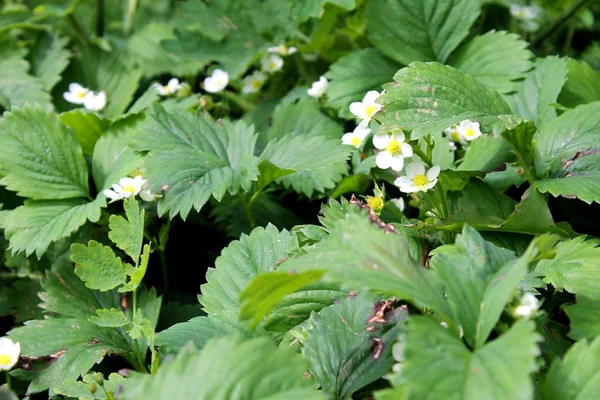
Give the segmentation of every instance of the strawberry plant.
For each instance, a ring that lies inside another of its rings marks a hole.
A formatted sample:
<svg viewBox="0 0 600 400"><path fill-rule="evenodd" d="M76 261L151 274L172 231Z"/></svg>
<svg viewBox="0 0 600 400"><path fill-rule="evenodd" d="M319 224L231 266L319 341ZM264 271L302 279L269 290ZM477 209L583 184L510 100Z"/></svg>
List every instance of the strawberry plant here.
<svg viewBox="0 0 600 400"><path fill-rule="evenodd" d="M525 399L595 399L600 388L596 367L600 359L600 5L587 0L124 0L6 0L0 7L0 290L2 398L103 399Z"/></svg>

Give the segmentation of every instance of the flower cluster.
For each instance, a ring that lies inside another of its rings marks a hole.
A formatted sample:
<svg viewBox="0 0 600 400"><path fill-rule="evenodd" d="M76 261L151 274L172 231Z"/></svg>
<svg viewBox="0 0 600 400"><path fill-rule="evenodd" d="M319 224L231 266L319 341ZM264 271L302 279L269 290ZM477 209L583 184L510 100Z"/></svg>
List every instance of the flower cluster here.
<svg viewBox="0 0 600 400"><path fill-rule="evenodd" d="M143 189L143 187L147 181L143 179L141 175L138 175L133 178L125 177L120 179L118 184L113 184L111 189L107 189L103 191L104 196L110 199L110 203L132 196L136 196L139 194L140 198L145 201L151 201L155 200L157 196L153 194L147 189Z"/></svg>
<svg viewBox="0 0 600 400"><path fill-rule="evenodd" d="M97 93L92 91L89 89L84 87L78 83L71 83L69 86L69 91L63 93L63 96L66 101L73 104L83 105L86 109L94 111L101 111L106 105L107 100L105 92L101 91Z"/></svg>
<svg viewBox="0 0 600 400"><path fill-rule="evenodd" d="M457 125L452 125L443 132L451 139L450 146L454 151L456 148L456 144L466 145L470 142L476 139L482 135L480 128L480 124L469 120L463 120Z"/></svg>

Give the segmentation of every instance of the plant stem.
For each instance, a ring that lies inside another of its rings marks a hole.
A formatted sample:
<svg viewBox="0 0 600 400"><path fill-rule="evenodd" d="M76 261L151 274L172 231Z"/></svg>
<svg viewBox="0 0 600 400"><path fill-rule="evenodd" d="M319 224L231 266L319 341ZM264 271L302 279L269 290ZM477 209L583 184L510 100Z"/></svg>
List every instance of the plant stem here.
<svg viewBox="0 0 600 400"><path fill-rule="evenodd" d="M129 36L131 29L135 13L137 6L137 0L127 0L127 7L126 11L124 15L123 32L125 36Z"/></svg>
<svg viewBox="0 0 600 400"><path fill-rule="evenodd" d="M538 45L558 30L558 28L576 13L580 9L586 4L588 0L576 0L571 7L549 25L536 37L532 40L531 44L532 48Z"/></svg>
<svg viewBox="0 0 600 400"><path fill-rule="evenodd" d="M7 388L10 392L11 388L11 379L9 371L5 371L6 381Z"/></svg>
<svg viewBox="0 0 600 400"><path fill-rule="evenodd" d="M252 110L255 106L255 105L241 96L236 93L227 90L223 90L221 93L224 97L238 105L245 112Z"/></svg>
<svg viewBox="0 0 600 400"><path fill-rule="evenodd" d="M432 166L432 162L430 158L418 147L418 143L417 145L413 147L413 153L420 157L422 161L429 165L427 166Z"/></svg>
<svg viewBox="0 0 600 400"><path fill-rule="evenodd" d="M254 219L250 206L246 200L243 193L239 192L238 195L242 204L243 205L246 216L252 229L257 226L256 225Z"/></svg>
<svg viewBox="0 0 600 400"><path fill-rule="evenodd" d="M97 0L97 13L96 18L97 16L96 25L96 33L98 37L102 37L104 34L104 0Z"/></svg>

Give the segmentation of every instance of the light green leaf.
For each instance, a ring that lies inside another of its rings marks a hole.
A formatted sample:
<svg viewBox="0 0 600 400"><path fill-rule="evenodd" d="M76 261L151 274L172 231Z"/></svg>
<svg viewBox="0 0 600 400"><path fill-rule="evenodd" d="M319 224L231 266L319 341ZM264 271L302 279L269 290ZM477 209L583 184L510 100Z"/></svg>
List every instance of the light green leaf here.
<svg viewBox="0 0 600 400"><path fill-rule="evenodd" d="M600 173L597 167L600 162L600 101L586 105L580 106L563 114L539 130L535 136L535 165L538 175L544 179L534 184L542 193L549 192L555 197L560 195L570 198L577 198L589 204L594 201L600 204Z"/></svg>
<svg viewBox="0 0 600 400"><path fill-rule="evenodd" d="M39 259L51 243L69 236L87 221L96 222L100 219L101 208L105 203L104 198L100 197L94 201L87 203L81 199L25 201L24 205L12 210L6 217L2 226L5 230L6 237L10 239L10 248L15 254L24 250L27 256L35 252Z"/></svg>
<svg viewBox="0 0 600 400"><path fill-rule="evenodd" d="M277 348L269 338L260 338L243 341L233 337L226 337L209 341L200 353L188 348L184 351L170 364L163 364L155 375L140 375L126 380L122 395L126 398L143 398L148 400L170 398L206 400L229 400L233 394L248 400L267 400L300 399L309 400L324 399L321 395L313 389L310 381L303 378L306 368L305 362L290 349Z"/></svg>
<svg viewBox="0 0 600 400"><path fill-rule="evenodd" d="M511 152L510 147L506 141L501 137L491 136L481 136L470 143L469 147L466 151L461 163L457 169L460 171L482 171L487 172L501 166L506 162L514 158L514 156Z"/></svg>
<svg viewBox="0 0 600 400"><path fill-rule="evenodd" d="M577 304L565 306L563 308L570 320L570 326L569 337L578 340L584 338L592 339L600 335L600 300L595 296L588 297L588 296L582 294L577 296Z"/></svg>
<svg viewBox="0 0 600 400"><path fill-rule="evenodd" d="M504 32L489 31L483 35L476 37L464 45L454 54L449 63L462 72L477 79L487 87L500 93L512 92L515 87L515 80L521 79L532 66L531 59L533 55L527 48L528 44L517 35Z"/></svg>
<svg viewBox="0 0 600 400"><path fill-rule="evenodd" d="M337 5L347 11L350 11L356 7L355 0L291 0L292 8L292 14L293 18L301 22L313 17L320 18L324 11L324 6L328 3Z"/></svg>
<svg viewBox="0 0 600 400"><path fill-rule="evenodd" d="M541 336L535 332L535 324L530 321L519 321L503 334L472 353L461 340L450 330L446 329L433 319L420 316L411 316L406 342L405 353L406 360L401 371L401 386L406 394L406 399L436 400L441 398L451 400L469 400L488 399L492 400L517 399L529 399L533 397L534 387L529 375L536 370L536 357L539 353L537 342L541 341Z"/></svg>
<svg viewBox="0 0 600 400"><path fill-rule="evenodd" d="M529 169L533 161L533 138L536 131L536 127L532 122L516 120L514 126L502 132L502 136L506 141L517 156L517 158L523 167Z"/></svg>
<svg viewBox="0 0 600 400"><path fill-rule="evenodd" d="M382 129L391 129L397 127L412 130L411 139L415 139L429 133L437 133L465 119L475 120L481 123L483 132L496 131L500 132L501 127L495 127L503 121L499 116L510 114L510 109L498 93L491 91L474 78L465 75L456 69L436 63L427 63L415 62L408 67L400 70L394 77L395 83L383 85L387 93L379 98L378 102L384 105L383 111L375 114L375 118L383 122Z"/></svg>
<svg viewBox="0 0 600 400"><path fill-rule="evenodd" d="M107 291L125 283L126 276L122 262L114 253L112 249L97 242L92 240L87 245L76 243L71 246L71 259L76 265L75 272L86 284L87 288L103 291Z"/></svg>
<svg viewBox="0 0 600 400"><path fill-rule="evenodd" d="M54 393L80 400L106 400L106 391L114 395L125 379L123 376L117 373L111 373L108 378L103 381L103 390L98 390L98 386L96 376L97 373L90 373L83 376L82 381L68 380L63 381L60 385L54 389Z"/></svg>
<svg viewBox="0 0 600 400"><path fill-rule="evenodd" d="M516 93L505 96L506 101L510 104L511 108L515 114L527 119L535 122L538 127L542 127L555 118L557 114L554 105L557 101L560 92L567 77L567 65L568 59L556 57L548 57L543 59L538 59L535 64L535 68L527 74L524 80L517 85L516 89Z"/></svg>
<svg viewBox="0 0 600 400"><path fill-rule="evenodd" d="M32 74L37 77L45 90L50 91L61 79L61 74L68 65L71 57L71 52L65 48L70 40L66 37L61 37L56 34L52 35L48 34L41 34L35 41L30 56L32 67Z"/></svg>
<svg viewBox="0 0 600 400"><path fill-rule="evenodd" d="M145 244L143 247L143 251L137 268L133 268L132 272L126 270L126 273L130 275L130 279L128 283L119 289L119 292L133 291L137 289L144 277L147 270L151 249L149 244Z"/></svg>
<svg viewBox="0 0 600 400"><path fill-rule="evenodd" d="M110 309L102 309L96 310L97 316L92 316L88 318L88 320L98 326L103 327L111 327L115 328L123 326L129 323L129 322L123 311L112 308Z"/></svg>
<svg viewBox="0 0 600 400"><path fill-rule="evenodd" d="M185 219L193 207L198 212L211 196L220 201L226 193L235 194L241 189L249 190L253 181L257 180L258 170L258 159L253 155L256 138L252 127L247 127L241 120L234 124L227 121L216 123L207 116L193 116L186 112L180 111L167 112L161 107L155 104L154 113L142 126L139 131L144 133L136 138L136 149L151 151L145 161L145 167L150 186L153 191L164 191L163 197L159 200L158 211L161 216L169 211L170 219L179 214Z"/></svg>
<svg viewBox="0 0 600 400"><path fill-rule="evenodd" d="M71 128L77 140L81 146L84 155L89 156L93 154L95 144L100 137L108 128L110 124L110 120L101 116L98 113L81 108L77 108L68 112L63 113L59 116L62 123Z"/></svg>
<svg viewBox="0 0 600 400"><path fill-rule="evenodd" d="M433 1L413 0L372 0L367 3L366 13L368 37L372 43L390 57L406 65L414 61L438 61L444 63L452 52L468 34L471 26L480 13L480 7L479 2L470 0L437 0Z"/></svg>
<svg viewBox="0 0 600 400"><path fill-rule="evenodd" d="M590 103L596 101L600 101L600 73L593 69L589 64L584 61L580 61L573 59L569 59L567 66L567 80L560 93L558 101L561 105L568 107L573 108L579 105Z"/></svg>
<svg viewBox="0 0 600 400"><path fill-rule="evenodd" d="M127 219L119 215L111 215L109 219L109 226L110 230L108 234L111 241L132 258L133 262L137 265L140 254L142 250L142 245L144 237L144 218L145 210L140 210L139 204L132 195L124 201L124 208Z"/></svg>
<svg viewBox="0 0 600 400"><path fill-rule="evenodd" d="M360 101L367 91L372 90L381 91L381 85L389 81L400 67L398 63L382 54L378 49L368 48L354 51L338 60L330 66L325 76L330 80L326 93L328 105L337 110L340 116L347 119L354 118L349 109L350 102Z"/></svg>
<svg viewBox="0 0 600 400"><path fill-rule="evenodd" d="M258 166L259 172L258 180L255 184L254 191L257 192L261 190L277 179L296 172L297 171L293 169L289 169L276 165L268 159L264 159L260 161Z"/></svg>
<svg viewBox="0 0 600 400"><path fill-rule="evenodd" d="M4 116L0 121L0 153L0 170L4 175L0 183L21 196L39 200L66 199L76 197L89 197L89 191L87 166L80 147L71 131L66 128L55 114L45 111L38 107L20 109L16 109Z"/></svg>
<svg viewBox="0 0 600 400"><path fill-rule="evenodd" d="M409 317L406 311L391 315L387 329L379 327L380 323L368 324L376 328L376 332L367 331L367 321L373 314L377 304L363 295L356 297L349 297L334 305L323 309L318 313L313 313L309 321L312 327L309 331L302 350L303 357L309 361L311 374L325 392L335 399L350 399L353 393L372 382L380 378L389 371L394 361L392 354L392 344L396 341L402 325L397 322ZM373 339L379 340L382 347L381 353L374 357Z"/></svg>

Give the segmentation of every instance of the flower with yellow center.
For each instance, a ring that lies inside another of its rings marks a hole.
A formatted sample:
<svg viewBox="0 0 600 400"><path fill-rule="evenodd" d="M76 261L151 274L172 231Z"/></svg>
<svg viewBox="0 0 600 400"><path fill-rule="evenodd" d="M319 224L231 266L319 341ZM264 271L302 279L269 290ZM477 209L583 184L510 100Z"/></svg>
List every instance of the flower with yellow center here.
<svg viewBox="0 0 600 400"><path fill-rule="evenodd" d="M259 71L255 71L250 75L246 76L243 80L243 84L242 91L244 93L254 93L258 92L263 85L266 79L266 75Z"/></svg>
<svg viewBox="0 0 600 400"><path fill-rule="evenodd" d="M405 134L401 130L391 133L378 134L373 137L373 143L374 147L380 150L376 157L375 161L377 166L382 169L386 169L390 168L395 171L401 171L404 165L404 158L412 157L413 153L412 147L407 143L405 143Z"/></svg>
<svg viewBox="0 0 600 400"><path fill-rule="evenodd" d="M311 89L310 87L307 91L308 95L314 98L319 98L325 94L329 82L326 77L322 76L321 76L318 81L316 81L311 84Z"/></svg>
<svg viewBox="0 0 600 400"><path fill-rule="evenodd" d="M375 102L381 94L376 91L369 91L363 98L361 102L354 102L350 104L349 108L351 113L362 120L361 124L365 125L369 123L373 115L379 111L383 106Z"/></svg>
<svg viewBox="0 0 600 400"><path fill-rule="evenodd" d="M519 304L513 311L513 315L518 318L529 318L535 314L539 307L539 301L534 295L530 293L526 293L520 300Z"/></svg>
<svg viewBox="0 0 600 400"><path fill-rule="evenodd" d="M168 81L167 85L164 85L156 84L156 88L157 92L160 96L166 96L171 95L176 93L181 89L183 85L181 84L177 78L173 78Z"/></svg>
<svg viewBox="0 0 600 400"><path fill-rule="evenodd" d="M77 83L71 83L69 86L69 91L63 93L64 99L70 103L75 104L83 104L86 97L90 91L90 90Z"/></svg>
<svg viewBox="0 0 600 400"><path fill-rule="evenodd" d="M458 125L453 125L448 128L444 130L444 132L448 137L451 141L451 143L467 144L463 136L461 131L458 129Z"/></svg>
<svg viewBox="0 0 600 400"><path fill-rule="evenodd" d="M210 93L216 93L222 91L228 85L229 81L229 74L221 69L215 69L212 74L204 79L204 90Z"/></svg>
<svg viewBox="0 0 600 400"><path fill-rule="evenodd" d="M284 63L283 58L278 55L274 54L273 54L263 59L262 64L262 66L263 70L269 73L273 73L278 71L282 68Z"/></svg>
<svg viewBox="0 0 600 400"><path fill-rule="evenodd" d="M394 182L395 185L399 187L400 191L407 193L413 193L421 191L425 192L432 188L437 182L437 178L440 172L440 166L434 166L427 171L425 170L425 166L422 162L414 161L407 165L406 170L406 176L399 177Z"/></svg>
<svg viewBox="0 0 600 400"><path fill-rule="evenodd" d="M476 139L482 135L480 128L480 124L476 122L473 122L469 120L463 120L458 125L457 129L463 139L467 141L472 141Z"/></svg>
<svg viewBox="0 0 600 400"><path fill-rule="evenodd" d="M293 54L297 52L297 48L293 46L288 47L283 44L281 44L277 46L270 47L266 50L270 53L273 53L278 54L284 56L288 56Z"/></svg>
<svg viewBox="0 0 600 400"><path fill-rule="evenodd" d="M143 186L146 182L140 174L134 178L125 177L120 179L118 184L113 184L112 189L107 189L103 191L104 196L111 199L110 203L132 196L137 196L141 191Z"/></svg>
<svg viewBox="0 0 600 400"><path fill-rule="evenodd" d="M17 362L19 358L20 352L20 343L15 343L10 339L6 337L2 337L0 340L0 370L8 371L12 369Z"/></svg>
<svg viewBox="0 0 600 400"><path fill-rule="evenodd" d="M359 148L362 144L371 131L369 128L358 125L352 132L345 133L342 137L342 143L346 145L350 145Z"/></svg>
<svg viewBox="0 0 600 400"><path fill-rule="evenodd" d="M510 12L513 17L521 23L522 28L526 31L532 32L538 30L540 25L538 21L542 15L543 10L537 6L523 6L516 4L510 4Z"/></svg>

